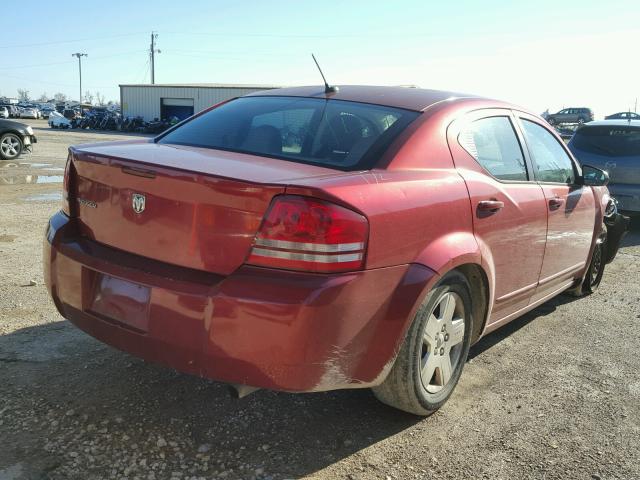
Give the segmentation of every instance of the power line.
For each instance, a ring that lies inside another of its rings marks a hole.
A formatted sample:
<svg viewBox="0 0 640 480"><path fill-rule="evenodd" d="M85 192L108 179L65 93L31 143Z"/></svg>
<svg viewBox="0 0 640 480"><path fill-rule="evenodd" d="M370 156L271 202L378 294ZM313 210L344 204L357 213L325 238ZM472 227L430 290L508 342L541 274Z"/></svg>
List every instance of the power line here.
<svg viewBox="0 0 640 480"><path fill-rule="evenodd" d="M37 64L17 66L5 67L0 67L0 70L12 70L26 68L35 68L51 66L55 65L59 65L75 63L75 61L65 61L61 62L53 62L41 64ZM132 52L126 52L114 54L99 56L95 56L91 59L99 59L110 58L120 56L130 55L142 53L146 52L146 50L140 50Z"/></svg>
<svg viewBox="0 0 640 480"><path fill-rule="evenodd" d="M96 40L116 38L124 37L141 35L147 32L137 32L135 33L122 34L114 35L102 36L68 40L54 41L36 43L26 44L22 44L4 45L0 46L0 49L15 48L22 48L40 46L46 46L58 44L63 44Z"/></svg>
<svg viewBox="0 0 640 480"><path fill-rule="evenodd" d="M276 34L260 33L238 32L219 33L213 32L162 32L171 35L183 35L187 36L192 35L223 37L252 37L275 38L318 38L322 39L331 38L380 38L380 33L364 34L327 34L323 33L313 34ZM385 38L391 36L397 38L408 38L429 37L433 35L429 33L409 33L389 32L385 34Z"/></svg>
<svg viewBox="0 0 640 480"><path fill-rule="evenodd" d="M3 73L3 77L5 77L26 82L33 83L63 87L76 87L76 84L67 84L54 82L50 82L42 80L35 80L31 78L18 77L13 75L8 75ZM99 86L91 85L85 87L89 88L98 89L107 89L114 88L113 84L112 86Z"/></svg>

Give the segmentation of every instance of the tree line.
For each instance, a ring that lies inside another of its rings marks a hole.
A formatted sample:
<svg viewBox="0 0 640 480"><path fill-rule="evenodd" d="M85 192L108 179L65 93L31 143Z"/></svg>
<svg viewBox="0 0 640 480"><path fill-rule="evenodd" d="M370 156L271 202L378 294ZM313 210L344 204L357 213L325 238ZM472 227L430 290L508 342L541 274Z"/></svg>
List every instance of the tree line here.
<svg viewBox="0 0 640 480"><path fill-rule="evenodd" d="M104 96L97 90L95 94L87 90L83 96L82 102L94 105L94 99L97 105L101 106L114 103L112 101L106 102ZM32 99L43 104L52 100L57 103L68 102L69 98L66 94L59 92L54 94L53 97L48 96L46 92L45 92L37 98ZM18 99L22 102L27 102L32 101L29 90L25 89L18 89Z"/></svg>

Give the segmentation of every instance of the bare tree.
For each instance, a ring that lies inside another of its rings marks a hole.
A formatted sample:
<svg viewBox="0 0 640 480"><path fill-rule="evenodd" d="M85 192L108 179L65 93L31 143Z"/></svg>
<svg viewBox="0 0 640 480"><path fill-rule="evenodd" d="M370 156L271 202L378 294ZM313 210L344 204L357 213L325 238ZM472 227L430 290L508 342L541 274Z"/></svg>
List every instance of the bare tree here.
<svg viewBox="0 0 640 480"><path fill-rule="evenodd" d="M45 91L38 99L38 101L43 103L48 101L49 98L48 97Z"/></svg>
<svg viewBox="0 0 640 480"><path fill-rule="evenodd" d="M60 92L58 92L53 97L56 102L64 102L67 100L67 96L64 94Z"/></svg>
<svg viewBox="0 0 640 480"><path fill-rule="evenodd" d="M25 89L17 89L19 100L23 102L29 101L29 91Z"/></svg>
<svg viewBox="0 0 640 480"><path fill-rule="evenodd" d="M88 89L85 93L84 98L85 96L85 101L90 104L94 103L93 102L94 96Z"/></svg>
<svg viewBox="0 0 640 480"><path fill-rule="evenodd" d="M105 97L98 91L97 90L95 96L97 104L101 106L104 105Z"/></svg>

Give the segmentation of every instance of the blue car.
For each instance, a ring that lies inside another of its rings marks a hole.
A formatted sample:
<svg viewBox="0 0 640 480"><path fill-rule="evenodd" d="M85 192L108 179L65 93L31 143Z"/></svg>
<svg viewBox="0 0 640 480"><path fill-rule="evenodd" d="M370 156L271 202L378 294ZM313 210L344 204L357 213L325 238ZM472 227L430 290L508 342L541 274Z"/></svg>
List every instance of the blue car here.
<svg viewBox="0 0 640 480"><path fill-rule="evenodd" d="M589 165L608 171L610 179L609 188L611 193L619 202L618 206L619 210L637 214L640 213L640 120L605 120L586 123L579 128L568 143L568 147L582 165Z"/></svg>

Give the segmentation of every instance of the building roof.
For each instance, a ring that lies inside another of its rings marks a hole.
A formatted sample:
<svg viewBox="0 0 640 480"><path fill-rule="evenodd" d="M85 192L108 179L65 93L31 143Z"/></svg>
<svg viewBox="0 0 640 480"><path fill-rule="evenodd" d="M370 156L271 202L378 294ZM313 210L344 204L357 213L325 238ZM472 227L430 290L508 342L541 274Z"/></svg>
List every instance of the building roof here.
<svg viewBox="0 0 640 480"><path fill-rule="evenodd" d="M463 98L481 98L476 96L445 91L434 90L397 86L373 86L346 85L338 87L338 91L334 93L325 93L325 86L312 86L281 88L276 91L272 90L252 93L247 96L291 96L333 99L375 104L418 111L424 110L435 103Z"/></svg>
<svg viewBox="0 0 640 480"><path fill-rule="evenodd" d="M215 88L222 89L220 88L231 89L269 89L280 88L280 86L272 85L242 84L229 84L207 83L183 83L179 84L120 84L119 87L147 87L152 88L157 87L180 88Z"/></svg>

